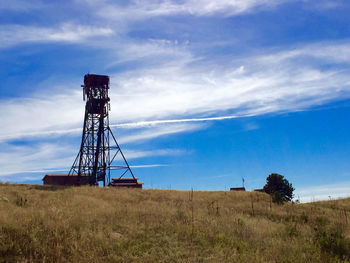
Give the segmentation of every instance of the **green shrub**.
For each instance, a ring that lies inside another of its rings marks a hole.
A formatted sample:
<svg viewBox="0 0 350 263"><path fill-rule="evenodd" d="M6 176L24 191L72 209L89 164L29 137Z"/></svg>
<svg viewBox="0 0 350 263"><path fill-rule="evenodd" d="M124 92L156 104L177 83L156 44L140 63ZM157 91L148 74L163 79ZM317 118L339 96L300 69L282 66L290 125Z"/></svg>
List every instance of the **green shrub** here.
<svg viewBox="0 0 350 263"><path fill-rule="evenodd" d="M349 240L345 238L344 237L342 233L339 229L331 228L333 229L324 229L322 228L317 230L315 238L318 245L323 253L329 253L333 255L342 259L350 259L350 240Z"/></svg>

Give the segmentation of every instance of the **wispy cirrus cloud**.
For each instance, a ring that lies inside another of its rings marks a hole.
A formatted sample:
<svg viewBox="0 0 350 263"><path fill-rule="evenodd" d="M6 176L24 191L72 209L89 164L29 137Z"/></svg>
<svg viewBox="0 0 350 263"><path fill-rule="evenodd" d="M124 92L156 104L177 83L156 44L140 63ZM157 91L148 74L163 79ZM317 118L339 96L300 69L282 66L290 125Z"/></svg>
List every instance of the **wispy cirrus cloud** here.
<svg viewBox="0 0 350 263"><path fill-rule="evenodd" d="M274 0L247 0L243 1L237 0L233 1L229 0L209 1L211 0L167 1L154 0L140 1L131 1L121 4L117 4L111 1L104 1L102 4L100 1L82 0L82 1L98 8L97 9L96 13L102 17L114 20L122 20L126 19L131 20L140 19L144 19L157 16L185 15L204 16L208 16L216 14L220 14L226 16L232 16L250 12L254 12L275 7L276 6L287 2L286 1Z"/></svg>
<svg viewBox="0 0 350 263"><path fill-rule="evenodd" d="M341 39L346 31L333 19L318 19L329 9L345 6L344 1L272 0L199 0L177 1L173 0L117 1L108 0L42 1L5 0L0 6L2 24L0 32L0 56L9 62L3 63L5 80L28 74L34 81L23 85L37 85L35 94L23 95L26 90L16 87L17 92L4 92L18 97L0 99L0 116L4 129L0 129L1 178L19 178L18 173L31 174L20 178L31 181L36 174L62 169L66 172L77 153L83 120L84 105L81 94L80 82L69 80L66 73L74 67L75 75L87 71L111 75L111 122L121 146L133 168L162 166L161 158L148 159L152 164L144 164L144 157L177 155L182 149L143 149L148 141L207 128L211 122L236 118L305 110L316 106L350 97L350 44L348 39ZM331 20L336 32L332 34L323 29L305 38L311 27L302 24L311 21L305 17L313 17L324 26ZM54 81L47 81L45 87L40 83L41 75L56 75L60 69L64 80L61 87ZM287 23L282 18L289 10L301 12L303 17ZM339 40L326 42L320 40L329 37ZM257 125L249 124L245 129L256 129ZM8 53L8 48L18 46L26 48L15 48ZM124 149L124 143L133 148ZM166 139L154 143L166 143ZM295 30L302 26L303 32ZM292 38L291 33L300 33Z"/></svg>
<svg viewBox="0 0 350 263"><path fill-rule="evenodd" d="M68 145L61 145L57 143L39 143L34 145L24 146L19 146L3 143L1 144L0 159L0 164L2 168L0 172L0 176L7 176L13 174L25 173L40 172L44 170L50 171L59 168L65 167L72 162L74 149Z"/></svg>
<svg viewBox="0 0 350 263"><path fill-rule="evenodd" d="M224 67L214 63L185 62L181 59L178 65L174 64L142 68L111 74L111 98L112 104L111 123L120 128L134 128L160 124L190 123L275 113L304 110L311 107L350 97L350 64L347 59L350 55L350 44L344 41L340 43L318 43L302 46L296 49L277 51L245 58L239 58ZM61 90L58 94L47 96L44 92L34 97L3 100L0 106L2 122L7 129L0 130L0 140L9 140L32 135L46 135L70 133L79 133L84 109L80 91ZM146 130L137 135L137 138L152 138ZM186 129L173 129L173 133L193 129L186 125ZM135 140L134 135L123 138L127 141ZM112 105L118 105L117 109Z"/></svg>
<svg viewBox="0 0 350 263"><path fill-rule="evenodd" d="M197 60L188 48L188 42L184 40L181 44L178 40L156 39L151 38L144 40L133 40L126 38L122 38L118 40L117 44L108 47L104 46L113 53L113 60L106 65L106 69L110 70L115 66L121 65L127 62L138 62L145 67L153 67L161 63L165 66L176 65L178 66L193 62Z"/></svg>
<svg viewBox="0 0 350 263"><path fill-rule="evenodd" d="M55 27L54 26L50 27L34 26L10 24L11 25L2 25L0 32L0 48L4 48L12 46L23 43L50 43L54 42L63 43L81 43L85 40L95 37L104 37L113 35L114 31L108 27L104 27L88 26L70 23L64 23L59 26Z"/></svg>
<svg viewBox="0 0 350 263"><path fill-rule="evenodd" d="M232 16L272 9L278 6L291 2L297 2L302 3L304 8L312 8L318 10L332 9L343 6L344 2L340 0L320 0L316 2L308 0L219 0L215 1L207 0L190 0L186 1L164 0L147 0L143 1L133 0L119 2L108 0L77 0L67 3L60 3L61 7L68 7L83 8L91 16L96 14L105 19L111 19L125 22L129 20L142 19L158 16L185 15L202 16L222 15L227 16ZM9 10L22 12L26 12L37 9L43 9L48 8L48 3L40 0L30 1L17 0L7 1L0 6L0 10Z"/></svg>
<svg viewBox="0 0 350 263"><path fill-rule="evenodd" d="M83 111L84 111L80 92L74 91L67 91L60 94L52 95L47 93L27 98L2 99L0 105L0 114L1 118L6 124L8 128L0 131L0 141L9 140L29 136L40 136L60 133L60 131L79 127L78 124L82 122Z"/></svg>
<svg viewBox="0 0 350 263"><path fill-rule="evenodd" d="M286 1L276 0L269 0L259 1L255 0L237 1L232 1L222 0L213 2L208 0L177 2L178 1L161 1L157 0L139 1L130 1L122 3L116 3L112 1L77 0L69 4L62 3L61 6L68 10L70 6L74 9L78 10L83 8L88 16L94 18L92 23L86 24L86 21L78 21L75 16L67 17L58 24L52 21L45 26L30 25L24 24L5 24L1 25L0 38L0 48L5 48L25 43L76 43L90 45L98 43L98 46L107 46L99 38L111 37L117 33L122 32L122 37L118 36L111 41L109 48L117 43L118 48L125 43L124 51L125 57L143 53L145 45L137 45L135 39L131 42L127 35L132 25L133 21L146 19L158 16L167 16L183 14L199 16L205 16L219 13L229 16L257 10L264 8L270 8ZM9 1L0 6L0 11L8 10L20 12L29 12L34 11L50 20L50 13L54 13L57 10L53 4L49 5L41 1L37 1L29 3L21 0ZM163 48L153 49L158 52L162 52ZM106 24L110 26L101 26ZM90 42L84 41L89 39Z"/></svg>
<svg viewBox="0 0 350 263"><path fill-rule="evenodd" d="M207 126L201 124L185 124L182 123L178 124L174 124L162 126L144 128L133 133L129 135L120 136L118 141L122 143L131 143L149 140L165 136L172 135L179 133L189 132L192 131L192 132L196 130L202 129Z"/></svg>
<svg viewBox="0 0 350 263"><path fill-rule="evenodd" d="M123 151L123 152L128 158L129 159L134 159L147 157L162 156L172 156L184 154L186 153L186 151L178 149L163 149L143 150L127 150L129 149Z"/></svg>
<svg viewBox="0 0 350 263"><path fill-rule="evenodd" d="M344 63L348 64L350 57L350 46L349 39L345 39L337 42L328 41L324 41L316 43L312 43L307 45L298 44L292 49L277 51L273 53L256 57L257 63L270 64L279 64L285 62L293 63L297 59L299 60L296 62L303 62L315 66L318 62L325 63L329 62L333 64L338 63ZM310 59L314 59L317 61L310 61Z"/></svg>
<svg viewBox="0 0 350 263"><path fill-rule="evenodd" d="M153 126L161 124L167 124L182 123L205 122L216 121L233 119L243 117L249 117L247 116L229 115L227 116L218 116L214 117L198 118L188 118L180 119L160 120L154 120L146 121L134 122L117 124L113 124L109 125L112 127L123 128L133 128L144 127Z"/></svg>
<svg viewBox="0 0 350 263"><path fill-rule="evenodd" d="M78 149L66 142L62 143L52 141L44 143L40 142L23 146L1 143L0 146L0 162L1 168L0 175L0 179L5 180L10 178L15 179L19 174L18 179L23 180L32 180L30 179L25 179L24 174L40 174L34 178L37 180L42 178L44 173L61 172L67 173L72 165ZM130 149L123 149L124 153L132 164L132 168L143 168L164 166L164 164L150 164L136 165L132 160L141 158L159 156L172 156L187 153L183 150L179 149L154 149L150 150Z"/></svg>
<svg viewBox="0 0 350 263"><path fill-rule="evenodd" d="M275 52L271 54L245 58L240 58L224 67L214 63L191 63L178 66L172 66L143 70L137 70L118 75L112 78L114 86L118 87L117 94L112 93L112 100L118 103L119 121L126 113L130 116L138 116L142 119L160 119L172 116L189 116L197 115L205 117L217 116L219 112L232 111L235 116L249 116L280 112L301 110L349 96L349 64L345 62L347 52L350 47L349 43L321 43L301 47L296 50L287 50Z"/></svg>

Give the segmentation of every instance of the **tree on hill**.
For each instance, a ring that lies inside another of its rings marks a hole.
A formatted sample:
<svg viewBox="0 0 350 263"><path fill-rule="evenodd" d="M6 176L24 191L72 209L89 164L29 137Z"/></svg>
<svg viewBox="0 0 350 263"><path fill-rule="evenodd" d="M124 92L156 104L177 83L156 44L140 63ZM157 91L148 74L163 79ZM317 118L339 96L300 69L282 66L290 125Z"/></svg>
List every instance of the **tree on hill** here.
<svg viewBox="0 0 350 263"><path fill-rule="evenodd" d="M295 189L293 188L291 183L281 175L276 173L272 173L267 177L265 186L263 188L264 192L265 192L271 195L272 197L273 202L280 203L286 202L287 201L291 201L293 197L293 192Z"/></svg>

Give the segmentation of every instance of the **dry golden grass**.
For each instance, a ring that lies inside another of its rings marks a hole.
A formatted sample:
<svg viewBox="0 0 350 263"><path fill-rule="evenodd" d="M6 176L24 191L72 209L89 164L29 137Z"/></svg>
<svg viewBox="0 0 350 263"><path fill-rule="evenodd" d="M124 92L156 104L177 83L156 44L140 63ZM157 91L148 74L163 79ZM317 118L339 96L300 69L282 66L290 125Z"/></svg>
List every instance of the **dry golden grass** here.
<svg viewBox="0 0 350 263"><path fill-rule="evenodd" d="M350 199L306 204L286 204L281 206L271 203L269 195L256 192L221 192L158 190L115 189L87 187L72 187L68 188L44 186L0 184L0 262L350 262L350 232L349 223Z"/></svg>

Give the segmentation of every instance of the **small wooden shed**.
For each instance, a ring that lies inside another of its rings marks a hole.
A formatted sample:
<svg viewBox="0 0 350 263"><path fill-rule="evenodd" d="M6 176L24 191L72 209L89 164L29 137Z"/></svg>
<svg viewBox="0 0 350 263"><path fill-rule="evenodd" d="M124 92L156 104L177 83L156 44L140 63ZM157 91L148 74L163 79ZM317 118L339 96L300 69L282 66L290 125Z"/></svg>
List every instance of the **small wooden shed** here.
<svg viewBox="0 0 350 263"><path fill-rule="evenodd" d="M137 180L139 179L135 177L123 177L121 178L112 178L112 183L111 181L110 186L117 187L135 188L142 188L143 183Z"/></svg>
<svg viewBox="0 0 350 263"><path fill-rule="evenodd" d="M90 180L89 181L90 177L88 176L81 176L80 178L80 182L78 182L78 176L72 175L68 176L68 174L47 174L42 178L44 185L61 185L68 186L81 185L85 185L89 184Z"/></svg>
<svg viewBox="0 0 350 263"><path fill-rule="evenodd" d="M246 191L245 187L233 187L229 189L231 190L229 191Z"/></svg>

